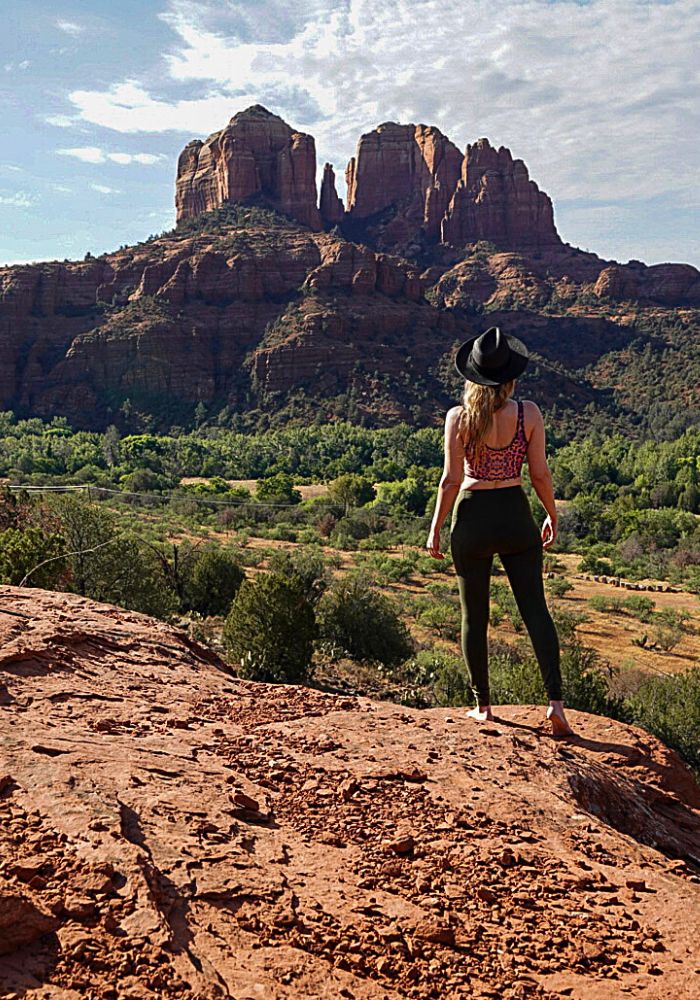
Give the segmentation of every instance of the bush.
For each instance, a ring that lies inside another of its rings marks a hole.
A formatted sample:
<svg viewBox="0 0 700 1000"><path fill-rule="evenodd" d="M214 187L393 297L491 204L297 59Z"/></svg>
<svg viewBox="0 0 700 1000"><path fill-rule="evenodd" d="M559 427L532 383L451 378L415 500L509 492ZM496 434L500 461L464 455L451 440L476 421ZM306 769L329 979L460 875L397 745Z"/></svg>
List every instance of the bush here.
<svg viewBox="0 0 700 1000"><path fill-rule="evenodd" d="M461 614L460 608L453 603L442 601L434 601L417 615L418 623L440 637L445 638L452 638L460 632Z"/></svg>
<svg viewBox="0 0 700 1000"><path fill-rule="evenodd" d="M623 608L623 603L621 598L617 597L609 597L601 595L597 595L588 599L587 603L592 608L597 611L605 613L620 613Z"/></svg>
<svg viewBox="0 0 700 1000"><path fill-rule="evenodd" d="M302 499L302 495L294 486L293 477L287 473L281 472L272 476L261 478L256 482L255 500L262 502L298 504Z"/></svg>
<svg viewBox="0 0 700 1000"><path fill-rule="evenodd" d="M633 595L621 601L621 607L636 617L643 622L647 622L651 621L655 606L655 602L651 598L640 595Z"/></svg>
<svg viewBox="0 0 700 1000"><path fill-rule="evenodd" d="M66 568L66 559L60 555L66 548L65 541L59 533L45 531L38 527L29 525L22 529L10 527L0 533L0 582L13 585L19 585L28 573L27 586L50 589L57 585Z"/></svg>
<svg viewBox="0 0 700 1000"><path fill-rule="evenodd" d="M332 577L328 563L321 550L313 546L307 546L290 549L278 549L269 557L268 564L270 570L283 578L295 581L312 605L316 605L319 600L331 582Z"/></svg>
<svg viewBox="0 0 700 1000"><path fill-rule="evenodd" d="M610 560L599 557L588 553L579 563L577 568L579 572L588 573L595 575L613 575L613 566Z"/></svg>
<svg viewBox="0 0 700 1000"><path fill-rule="evenodd" d="M313 607L299 586L274 573L263 573L252 579L244 580L232 604L224 625L222 636L225 647L235 659L239 676L258 681L292 683L304 683L310 678L312 671L313 644L318 634Z"/></svg>
<svg viewBox="0 0 700 1000"><path fill-rule="evenodd" d="M462 659L435 649L418 651L414 657L402 664L398 674L404 684L399 697L401 704L410 704L421 707L431 704L443 706L462 706L472 703L472 698L469 680L464 663Z"/></svg>
<svg viewBox="0 0 700 1000"><path fill-rule="evenodd" d="M655 735L671 748L676 749L697 772L700 768L700 668L694 667L682 673L664 677L658 676L646 677L633 695L628 696L627 703L633 721Z"/></svg>
<svg viewBox="0 0 700 1000"><path fill-rule="evenodd" d="M612 696L610 692L610 683L614 675L612 668L604 668L596 650L584 646L575 639L570 639L562 646L561 665L563 696L567 707L586 712L620 718L624 714L622 701ZM493 704L538 704L548 700L537 661L532 655L503 643L498 643L493 646L490 657L491 696Z"/></svg>
<svg viewBox="0 0 700 1000"><path fill-rule="evenodd" d="M501 615L501 620L504 615L507 616L512 626L516 632L522 632L524 629L524 623L519 611L514 595L509 585L501 581L492 579L490 586L490 596L497 610ZM493 621L493 612L490 617Z"/></svg>
<svg viewBox="0 0 700 1000"><path fill-rule="evenodd" d="M207 544L195 562L187 588L187 603L191 609L203 615L226 615L245 577L245 573L233 551L214 544Z"/></svg>
<svg viewBox="0 0 700 1000"><path fill-rule="evenodd" d="M658 625L652 629L653 641L662 649L668 652L674 649L682 639L682 631L680 628L671 626Z"/></svg>
<svg viewBox="0 0 700 1000"><path fill-rule="evenodd" d="M378 591L372 588L363 574L353 574L333 583L318 604L320 638L332 641L342 646L350 656L360 660L377 661L387 666L397 664L408 658L414 650L410 633L398 616L392 602Z"/></svg>
<svg viewBox="0 0 700 1000"><path fill-rule="evenodd" d="M545 586L547 590L553 597L560 598L573 589L573 585L569 581L562 577L553 577L545 581Z"/></svg>

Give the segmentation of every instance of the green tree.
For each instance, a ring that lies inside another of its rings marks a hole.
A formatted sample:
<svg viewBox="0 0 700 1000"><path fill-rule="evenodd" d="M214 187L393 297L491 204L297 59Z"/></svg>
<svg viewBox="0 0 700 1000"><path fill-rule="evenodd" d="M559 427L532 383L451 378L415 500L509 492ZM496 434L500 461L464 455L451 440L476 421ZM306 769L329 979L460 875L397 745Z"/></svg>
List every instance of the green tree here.
<svg viewBox="0 0 700 1000"><path fill-rule="evenodd" d="M65 558L57 558L65 549L65 542L60 533L52 532L48 533L36 526L29 525L21 529L9 527L0 533L0 581L7 584L19 585L29 573L26 586L54 589L66 568Z"/></svg>
<svg viewBox="0 0 700 1000"><path fill-rule="evenodd" d="M215 543L210 543L202 549L193 566L192 573L187 585L187 600L191 609L203 615L223 615L227 614L236 595L245 578L245 573L234 552Z"/></svg>
<svg viewBox="0 0 700 1000"><path fill-rule="evenodd" d="M365 574L349 574L344 578L334 582L319 601L318 616L320 637L338 644L356 659L379 662L391 667L412 655L414 645L409 631L398 615L394 605L385 595L370 586Z"/></svg>
<svg viewBox="0 0 700 1000"><path fill-rule="evenodd" d="M296 583L310 602L315 606L331 582L332 578L331 570L323 553L319 548L310 545L300 546L289 549L278 549L273 552L268 561L269 570Z"/></svg>
<svg viewBox="0 0 700 1000"><path fill-rule="evenodd" d="M350 507L356 507L364 505L374 498L376 492L370 479L361 475L348 473L338 477L328 485L328 494L331 500L343 505L345 514L347 514Z"/></svg>
<svg viewBox="0 0 700 1000"><path fill-rule="evenodd" d="M226 648L236 661L238 675L264 682L303 683L310 678L312 671L313 644L318 632L313 606L298 586L275 573L262 573L253 579L244 580L233 602L225 623L222 636Z"/></svg>
<svg viewBox="0 0 700 1000"><path fill-rule="evenodd" d="M301 502L302 494L294 488L294 481L292 476L286 473L281 472L274 475L259 479L256 485L255 499L260 502L285 503L295 504Z"/></svg>

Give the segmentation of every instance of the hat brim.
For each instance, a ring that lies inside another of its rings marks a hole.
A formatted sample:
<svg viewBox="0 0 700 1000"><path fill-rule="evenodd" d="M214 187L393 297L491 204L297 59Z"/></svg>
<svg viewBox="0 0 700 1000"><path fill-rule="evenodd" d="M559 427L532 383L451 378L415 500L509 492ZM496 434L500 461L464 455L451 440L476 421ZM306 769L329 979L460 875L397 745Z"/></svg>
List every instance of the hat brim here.
<svg viewBox="0 0 700 1000"><path fill-rule="evenodd" d="M480 335L478 334L461 344L455 357L455 367L462 377L478 384L495 386L509 381L519 376L526 368L529 358L529 352L524 343L516 337L511 335L504 335L511 352L511 356L507 364L493 371L491 377L486 376L475 368L470 360L470 353L473 345Z"/></svg>

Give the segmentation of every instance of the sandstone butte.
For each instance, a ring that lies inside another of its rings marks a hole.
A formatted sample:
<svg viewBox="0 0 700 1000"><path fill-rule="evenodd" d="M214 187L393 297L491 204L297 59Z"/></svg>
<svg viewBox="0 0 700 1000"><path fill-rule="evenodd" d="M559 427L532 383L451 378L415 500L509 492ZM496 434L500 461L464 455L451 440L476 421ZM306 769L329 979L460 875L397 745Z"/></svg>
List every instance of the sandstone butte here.
<svg viewBox="0 0 700 1000"><path fill-rule="evenodd" d="M570 712L578 737L556 742L542 726L543 707L508 706L487 726L470 722L462 709L419 710L292 685L269 685L239 680L216 654L192 641L184 631L138 613L62 593L2 586L0 590L0 865L0 987L3 997L90 998L152 997L213 998L573 998L601 1000L631 996L662 1000L697 997L700 991L700 790L679 758L644 731L599 717Z"/></svg>
<svg viewBox="0 0 700 1000"><path fill-rule="evenodd" d="M313 402L355 395L357 411L373 426L403 420L430 423L453 401L439 372L450 368L452 347L488 322L502 324L557 367L542 380L534 369L529 384L544 402L579 411L589 403L605 405L608 354L660 344L652 328L672 310L700 307L700 272L688 264L609 261L561 241L555 226L551 199L529 177L525 163L480 137L463 152L433 125L384 123L361 137L347 170L347 206L338 195L333 167L326 163L317 196L315 140L257 104L236 114L222 131L188 144L179 158L176 199L180 228L98 257L0 268L0 408L24 416L65 415L75 428L102 430L120 417L123 402L157 418L157 430L189 422L197 402L238 413L283 406L285 393L300 391ZM202 214L234 204L274 209L240 222ZM421 378L405 380L407 359L419 366ZM600 361L595 379L579 374Z"/></svg>

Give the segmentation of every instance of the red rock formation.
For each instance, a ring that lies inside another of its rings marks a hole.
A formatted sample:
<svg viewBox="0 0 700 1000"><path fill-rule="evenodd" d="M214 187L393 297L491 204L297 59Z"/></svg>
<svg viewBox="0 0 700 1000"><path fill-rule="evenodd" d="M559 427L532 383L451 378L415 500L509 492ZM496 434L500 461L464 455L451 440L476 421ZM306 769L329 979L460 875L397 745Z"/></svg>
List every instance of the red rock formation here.
<svg viewBox="0 0 700 1000"><path fill-rule="evenodd" d="M320 209L321 215L325 223L332 225L341 222L344 216L344 208L342 199L340 199L336 191L334 170L330 163L326 163L324 167L324 171L321 188L320 201Z"/></svg>
<svg viewBox="0 0 700 1000"><path fill-rule="evenodd" d="M234 115L227 127L209 136L204 143L196 140L188 144L179 158L176 187L177 221L190 218L229 202L244 201L256 195L265 195L275 207L316 231L322 227L317 205L315 144L312 136L295 131L280 118L258 104Z"/></svg>
<svg viewBox="0 0 700 1000"><path fill-rule="evenodd" d="M351 158L346 171L348 213L355 219L366 218L394 204L402 203L402 211L422 227L431 239L439 238L440 221L447 207L460 175L462 156L457 147L434 126L418 125L401 125L388 121L360 138L355 158Z"/></svg>
<svg viewBox="0 0 700 1000"><path fill-rule="evenodd" d="M541 247L562 244L554 224L551 199L529 178L527 168L522 160L512 158L510 151L502 146L497 150L484 138L467 147L460 179L441 225L441 238L446 242L459 245L480 240L488 240L514 247Z"/></svg>
<svg viewBox="0 0 700 1000"><path fill-rule="evenodd" d="M232 996L389 998L569 996L573 1000L609 1000L612 996L687 997L697 996L697 928L700 917L697 866L700 849L700 790L676 755L642 730L602 717L569 712L580 738L563 745L547 736L541 706L504 706L489 726L468 725L461 708L420 709L290 685L260 684L235 678L228 663L178 629L144 615L69 594L0 586L0 647L4 730L0 761L0 935L0 979L3 995L61 997L173 997L186 1000Z"/></svg>
<svg viewBox="0 0 700 1000"><path fill-rule="evenodd" d="M594 285L594 291L597 296L617 300L635 299L638 293L638 284L634 272L621 266L610 266L602 269Z"/></svg>

